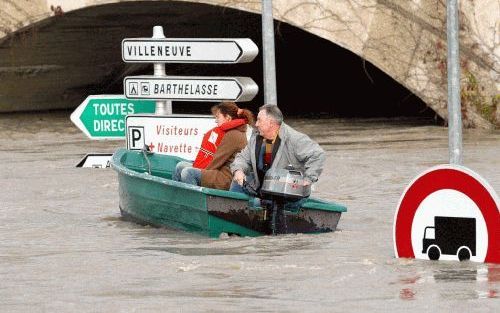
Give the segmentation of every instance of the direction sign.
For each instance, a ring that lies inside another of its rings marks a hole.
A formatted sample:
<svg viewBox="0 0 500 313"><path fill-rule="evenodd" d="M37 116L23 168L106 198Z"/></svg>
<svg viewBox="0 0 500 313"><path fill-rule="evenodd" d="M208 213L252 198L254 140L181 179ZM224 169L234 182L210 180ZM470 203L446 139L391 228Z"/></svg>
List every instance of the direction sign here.
<svg viewBox="0 0 500 313"><path fill-rule="evenodd" d="M90 168L109 168L110 166L110 162L112 155L112 153L87 153L82 159L76 166L77 167Z"/></svg>
<svg viewBox="0 0 500 313"><path fill-rule="evenodd" d="M132 99L151 99L160 100L164 99L182 101L221 101L225 100L234 101L249 101L253 99L258 91L258 86L251 78L245 77L205 77L171 76L163 77L153 76L132 76L124 78L125 97Z"/></svg>
<svg viewBox="0 0 500 313"><path fill-rule="evenodd" d="M127 135L127 148L130 150L141 150L146 144L153 153L173 155L184 158L188 160L194 160L199 150L203 136L208 131L217 125L212 115L171 115L167 116L145 115L130 115L126 117Z"/></svg>
<svg viewBox="0 0 500 313"><path fill-rule="evenodd" d="M482 262L500 263L500 201L493 188L479 175L466 167L455 165L440 165L432 168L419 175L407 188L401 198L394 219L394 245L396 256L400 257L439 260L468 260Z"/></svg>
<svg viewBox="0 0 500 313"><path fill-rule="evenodd" d="M162 39L148 38L127 38L122 41L122 58L124 62L149 63L245 63L250 62L255 58L258 53L258 48L252 40L247 38L240 38L236 39L226 38L214 38L208 39L190 38L166 38Z"/></svg>
<svg viewBox="0 0 500 313"><path fill-rule="evenodd" d="M131 100L126 98L122 95L91 95L84 100L71 115L71 121L83 132L91 139L121 139L125 138L125 118L128 114L141 113L154 113L156 106L155 101L145 100Z"/></svg>

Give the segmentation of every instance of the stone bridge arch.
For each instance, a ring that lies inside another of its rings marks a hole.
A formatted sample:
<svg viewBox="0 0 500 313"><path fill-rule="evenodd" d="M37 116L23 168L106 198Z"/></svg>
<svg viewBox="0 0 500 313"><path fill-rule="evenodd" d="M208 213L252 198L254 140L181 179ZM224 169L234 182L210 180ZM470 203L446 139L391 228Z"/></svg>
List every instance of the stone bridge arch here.
<svg viewBox="0 0 500 313"><path fill-rule="evenodd" d="M446 119L446 0L310 0L273 0L274 18L341 46L373 64L420 98L440 116ZM489 128L500 125L499 93L500 50L499 46L500 36L500 3L495 0L482 0L480 4L472 0L464 0L460 2L462 86L463 119L466 126ZM37 28L58 22L57 18L78 11L108 5L124 5L122 1L104 0L40 0L26 1L0 0L0 49L4 51L0 60L0 78L5 89L0 91L0 111L15 110L6 103L2 103L1 95L16 87L9 84L9 77L27 77L45 72L58 72L57 64L40 64L16 63L14 55L24 49L30 49L37 35ZM159 1L180 7L190 4L208 5L260 14L260 1L230 0L207 0L203 1ZM101 71L109 77L118 73L102 64ZM187 11L179 11L171 17L178 20ZM78 16L82 20L93 17L82 14ZM198 12L192 12L192 18L196 19ZM65 95L66 100L71 99L71 93Z"/></svg>

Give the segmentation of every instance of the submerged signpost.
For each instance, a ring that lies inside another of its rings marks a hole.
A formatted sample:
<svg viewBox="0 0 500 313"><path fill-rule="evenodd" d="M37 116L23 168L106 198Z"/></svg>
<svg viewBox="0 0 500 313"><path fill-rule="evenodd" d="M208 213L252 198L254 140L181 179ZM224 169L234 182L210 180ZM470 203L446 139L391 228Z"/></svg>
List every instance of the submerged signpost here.
<svg viewBox="0 0 500 313"><path fill-rule="evenodd" d="M147 144L153 152L168 154L173 151L175 155L191 159L195 154L193 142L200 142L204 132L215 126L212 116L172 116L172 101L251 101L259 91L257 84L249 77L211 77L167 76L165 72L165 63L208 63L227 64L253 62L259 51L257 45L249 38L165 38L162 26L154 26L152 38L129 38L123 39L121 48L123 61L133 63L154 63L154 75L147 76L130 76L124 78L124 95L90 95L71 115L71 121L91 139L126 139L133 132L135 143L150 140ZM79 162L78 167L107 167L111 154L92 153L87 155ZM167 134L158 130L183 124L197 126L196 130L180 138L169 138ZM188 146L183 140L190 143L186 153L179 150L162 148L164 141L176 141L179 147ZM143 115L143 118L126 120L126 116ZM152 133L139 132L142 128ZM153 114L146 119L143 114ZM173 118L165 120L165 116ZM134 144L133 149L138 149ZM154 141L161 144L153 144ZM128 131L133 128L134 132ZM132 125L128 125L129 120Z"/></svg>
<svg viewBox="0 0 500 313"><path fill-rule="evenodd" d="M165 70L165 63L210 63L225 64L244 63L253 61L258 53L258 48L252 40L247 38L165 38L162 26L154 26L152 38L127 38L122 41L122 58L124 62L137 63L154 63L154 75L138 76L128 76L124 78L124 95L130 99L143 99L156 100L156 116L141 116L135 119L133 114L127 118L127 145L129 149L136 150L148 146L151 151L157 153L170 154L192 160L196 154L194 143L200 142L204 133L216 125L210 116L173 116L171 101L199 101L204 102L237 101L250 101L255 97L259 89L251 77L239 77L167 76ZM181 124L194 126L188 128L197 130L177 136L161 130L178 129Z"/></svg>
<svg viewBox="0 0 500 313"><path fill-rule="evenodd" d="M449 150L449 164L436 166L422 173L410 183L400 199L394 219L394 248L396 257L417 258L435 260L469 260L477 262L500 263L500 201L494 189L478 174L462 165L462 128L460 94L459 32L458 21L458 0L447 0L448 106Z"/></svg>

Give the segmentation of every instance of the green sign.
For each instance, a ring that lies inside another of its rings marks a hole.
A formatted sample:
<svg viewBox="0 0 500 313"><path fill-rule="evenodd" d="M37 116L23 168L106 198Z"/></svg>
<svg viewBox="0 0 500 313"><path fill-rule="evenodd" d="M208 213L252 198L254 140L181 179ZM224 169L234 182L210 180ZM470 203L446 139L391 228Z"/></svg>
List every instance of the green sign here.
<svg viewBox="0 0 500 313"><path fill-rule="evenodd" d="M91 95L86 98L71 115L71 121L91 139L121 139L125 138L125 117L130 114L149 113L154 113L156 105L154 100L134 100L125 98L123 95Z"/></svg>

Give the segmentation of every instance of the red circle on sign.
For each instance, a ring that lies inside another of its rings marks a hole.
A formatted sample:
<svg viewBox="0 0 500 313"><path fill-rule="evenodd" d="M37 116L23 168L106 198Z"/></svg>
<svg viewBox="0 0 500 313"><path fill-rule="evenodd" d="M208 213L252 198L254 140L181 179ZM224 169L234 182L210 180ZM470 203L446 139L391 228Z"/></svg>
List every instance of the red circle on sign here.
<svg viewBox="0 0 500 313"><path fill-rule="evenodd" d="M411 236L412 224L417 210L422 201L431 194L442 189L450 189L458 191L466 195L477 205L481 212L485 221L488 234L488 240L487 251L484 262L500 263L500 212L496 201L488 189L477 179L473 176L473 172L463 167L447 165L433 168L415 179L402 196L395 218L394 233L394 242L397 257L414 258Z"/></svg>

